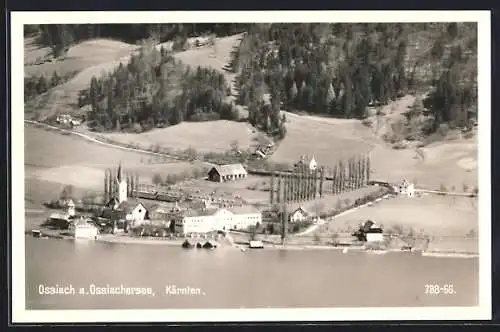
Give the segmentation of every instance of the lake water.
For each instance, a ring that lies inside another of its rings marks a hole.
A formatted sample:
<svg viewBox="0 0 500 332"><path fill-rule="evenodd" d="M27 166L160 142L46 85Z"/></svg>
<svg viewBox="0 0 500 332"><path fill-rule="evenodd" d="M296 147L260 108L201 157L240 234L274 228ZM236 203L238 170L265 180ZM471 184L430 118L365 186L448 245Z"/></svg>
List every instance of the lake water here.
<svg viewBox="0 0 500 332"><path fill-rule="evenodd" d="M161 245L118 244L34 238L26 235L26 309L122 309L219 308L345 307L374 306L473 306L478 304L478 259L425 257L412 253L389 253L381 255L358 252L344 253L333 250L290 251L270 250L250 250L243 252L233 249L218 249L211 251L196 249L189 250ZM155 296L128 295L39 295L39 285L52 286L57 284L64 286L71 284L77 292L81 286L88 292L92 284L103 288L108 284L112 287L151 287ZM425 284L453 284L455 295L425 295ZM199 288L201 293L192 295L177 295L165 294L165 287L170 286Z"/></svg>

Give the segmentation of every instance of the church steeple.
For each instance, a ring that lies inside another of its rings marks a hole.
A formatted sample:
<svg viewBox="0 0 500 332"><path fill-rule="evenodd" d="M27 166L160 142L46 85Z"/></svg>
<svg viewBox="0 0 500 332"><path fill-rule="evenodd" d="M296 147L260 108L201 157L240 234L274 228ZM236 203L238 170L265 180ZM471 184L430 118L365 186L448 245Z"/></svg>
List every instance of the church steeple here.
<svg viewBox="0 0 500 332"><path fill-rule="evenodd" d="M122 168L121 161L120 161L117 173L117 180L119 184L122 180Z"/></svg>
<svg viewBox="0 0 500 332"><path fill-rule="evenodd" d="M118 199L119 203L121 203L127 200L128 197L127 188L128 190L127 181L123 176L122 171L122 167L121 160L118 169L116 178L118 185Z"/></svg>

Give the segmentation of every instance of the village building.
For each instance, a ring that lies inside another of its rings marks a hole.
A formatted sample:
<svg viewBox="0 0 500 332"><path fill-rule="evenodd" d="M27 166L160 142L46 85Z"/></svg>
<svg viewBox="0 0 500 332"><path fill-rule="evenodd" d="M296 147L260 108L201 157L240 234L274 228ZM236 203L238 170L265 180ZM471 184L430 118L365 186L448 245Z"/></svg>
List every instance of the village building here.
<svg viewBox="0 0 500 332"><path fill-rule="evenodd" d="M197 210L193 209L189 209L181 212L175 221L175 232L182 234L201 234L213 231L217 231L242 230L262 223L262 217L261 213L249 207L234 207L232 208L224 208L220 209L214 208Z"/></svg>
<svg viewBox="0 0 500 332"><path fill-rule="evenodd" d="M395 189L396 192L403 195L408 195L406 196L410 198L414 197L415 191L414 184L404 179L402 183L397 187Z"/></svg>
<svg viewBox="0 0 500 332"><path fill-rule="evenodd" d="M308 220L311 216L311 214L306 210L302 207L300 207L298 208L290 214L289 219L289 220L291 223L302 222Z"/></svg>
<svg viewBox="0 0 500 332"><path fill-rule="evenodd" d="M70 224L68 230L73 235L75 239L96 239L99 232L97 227L84 218L83 217L76 220Z"/></svg>
<svg viewBox="0 0 500 332"><path fill-rule="evenodd" d="M357 237L359 241L370 242L383 242L384 240L383 231L381 227L370 220L369 220L362 224L357 231L352 234Z"/></svg>
<svg viewBox="0 0 500 332"><path fill-rule="evenodd" d="M236 230L247 230L250 226L254 226L258 224L262 224L262 213L256 209L249 205L242 205L219 209L215 215L215 220L216 224L214 226L215 230L226 231L231 229Z"/></svg>
<svg viewBox="0 0 500 332"><path fill-rule="evenodd" d="M122 175L121 163L118 169L116 180L118 188L117 194L111 198L111 199L107 204L107 208L102 212L101 217L109 220L115 223L123 223L127 226L136 226L145 222L145 220L149 219L148 208L142 202L135 198L129 198L127 192L128 194L127 180Z"/></svg>
<svg viewBox="0 0 500 332"><path fill-rule="evenodd" d="M246 178L248 174L244 167L240 164L229 164L227 165L220 165L212 167L208 173L208 177L210 181L219 182L231 181L238 179Z"/></svg>
<svg viewBox="0 0 500 332"><path fill-rule="evenodd" d="M314 156L311 157L301 156L300 160L295 164L295 167L303 167L305 166L308 170L312 171L317 169L317 162L314 157Z"/></svg>

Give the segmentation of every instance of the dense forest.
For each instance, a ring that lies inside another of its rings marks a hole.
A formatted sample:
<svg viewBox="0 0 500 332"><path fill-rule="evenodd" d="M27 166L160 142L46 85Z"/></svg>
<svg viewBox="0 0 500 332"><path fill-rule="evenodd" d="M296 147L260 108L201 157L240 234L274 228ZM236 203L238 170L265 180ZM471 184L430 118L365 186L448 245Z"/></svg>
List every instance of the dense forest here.
<svg viewBox="0 0 500 332"><path fill-rule="evenodd" d="M367 114L367 107L385 104L422 86L433 86L434 90L424 104L434 113L433 131L443 122L452 126L465 125L472 115L477 101L477 32L475 24L458 23L440 24L385 24L257 24L252 26L234 56L231 68L239 74L238 83L241 103L249 106L250 118L259 116L255 106L267 93L270 97L273 114L281 107L291 110L304 110L308 112L348 118L364 118ZM421 74L422 70L427 68L427 74Z"/></svg>
<svg viewBox="0 0 500 332"><path fill-rule="evenodd" d="M236 84L239 94L236 102L248 107L248 122L264 131L282 138L286 134L285 121L279 110L300 111L346 118L366 118L368 107L378 107L421 88L430 91L423 102L412 109L411 116L419 116L424 107L431 111L432 121L426 130L430 134L444 124L450 127L464 126L477 116L477 28L475 23L355 24L277 23L273 24L140 24L54 25L26 26L25 35L38 33L40 43L52 47L55 54L61 54L72 44L85 39L100 37L113 38L129 42L143 41L142 51L112 73L103 77L93 77L89 88L81 93L80 106L90 105L89 121L99 130L132 130L138 132L161 126L174 125L182 121L198 121L220 119L239 120L239 114L227 97L230 93L229 84L221 73L213 69L187 67L175 60L169 51L155 48L154 43L167 40L179 41L179 46L189 37L209 33L223 36L245 31L240 47L232 53L231 69L237 74ZM42 81L38 86L44 90Z"/></svg>
<svg viewBox="0 0 500 332"><path fill-rule="evenodd" d="M234 111L233 105L225 101L230 92L228 85L222 73L213 69L197 67L193 68L183 65L162 48L158 50L152 43L146 43L141 49L140 54L132 56L127 65L120 64L116 70L104 77L92 77L89 89L82 91L79 102L81 106L90 105L91 109L88 116L89 124L98 131L121 130L140 132L154 128L177 124L183 121L202 121L222 119L237 120L238 114Z"/></svg>

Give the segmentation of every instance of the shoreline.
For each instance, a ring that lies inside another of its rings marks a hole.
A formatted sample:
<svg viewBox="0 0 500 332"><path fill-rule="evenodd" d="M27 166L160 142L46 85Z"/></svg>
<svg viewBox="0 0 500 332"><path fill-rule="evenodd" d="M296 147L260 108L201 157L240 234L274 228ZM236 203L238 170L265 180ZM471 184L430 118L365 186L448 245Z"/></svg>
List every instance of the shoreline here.
<svg viewBox="0 0 500 332"><path fill-rule="evenodd" d="M250 249L247 245L239 244L223 244L215 249L230 249L243 251L252 250L275 250L298 251L343 251L344 253L355 252L363 252L369 254L377 255L391 253L406 253L419 254L426 257L447 258L478 258L480 254L476 253L445 250L441 251L434 250L430 251L420 250L404 250L392 248L380 250L375 250L367 249L363 246L343 247L344 246L337 247L325 245L317 245L271 244L267 243L263 249ZM119 244L152 245L161 245L181 248L182 243L187 239L137 238L126 236L114 236L110 235L100 236L96 239L75 239L69 236L56 235L52 234L46 234L41 238L50 239L54 239L78 241L84 241ZM31 236L31 232L26 232L26 235ZM204 239L200 239L202 242Z"/></svg>

